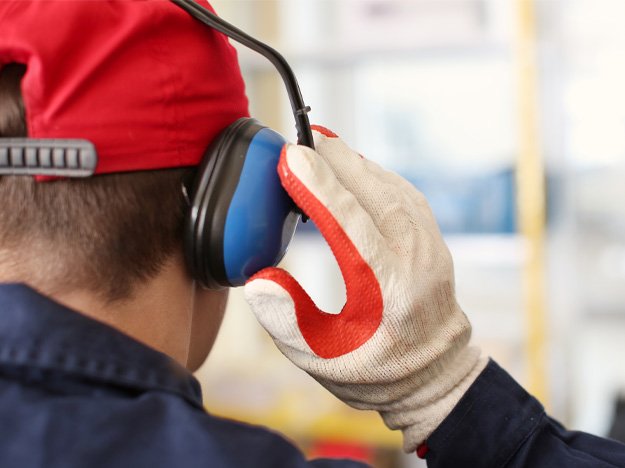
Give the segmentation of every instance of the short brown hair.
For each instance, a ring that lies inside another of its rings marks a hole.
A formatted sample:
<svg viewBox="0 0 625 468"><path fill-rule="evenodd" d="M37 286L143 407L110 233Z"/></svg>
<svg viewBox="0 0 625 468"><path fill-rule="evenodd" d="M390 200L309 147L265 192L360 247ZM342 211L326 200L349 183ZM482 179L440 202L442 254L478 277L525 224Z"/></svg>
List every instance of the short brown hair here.
<svg viewBox="0 0 625 468"><path fill-rule="evenodd" d="M186 204L181 191L183 178L188 176L189 169L173 169L97 176L85 179L71 179L40 183L27 176L0 176L0 266L22 280L44 285L47 290L59 291L88 290L108 301L122 300L131 296L135 285L156 275L167 260L182 247L182 233ZM26 137L27 133L20 83L26 69L23 65L11 64L0 69L0 137Z"/></svg>

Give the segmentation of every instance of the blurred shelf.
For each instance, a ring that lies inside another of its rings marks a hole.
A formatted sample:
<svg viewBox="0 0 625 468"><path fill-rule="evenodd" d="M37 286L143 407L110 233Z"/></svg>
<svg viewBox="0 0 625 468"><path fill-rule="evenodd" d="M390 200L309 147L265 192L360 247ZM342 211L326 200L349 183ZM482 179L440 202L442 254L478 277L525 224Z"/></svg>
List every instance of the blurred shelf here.
<svg viewBox="0 0 625 468"><path fill-rule="evenodd" d="M320 67L325 69L352 67L362 63L368 63L381 60L410 60L451 58L462 59L483 59L487 58L506 59L511 58L511 50L507 46L493 44L465 45L456 47L440 46L407 48L402 50L388 49L353 50L328 47L324 49L310 50L305 52L276 47L289 63L295 67ZM257 72L272 71L276 68L265 58L255 53L250 52L242 46L234 44L238 51L241 68L246 72Z"/></svg>
<svg viewBox="0 0 625 468"><path fill-rule="evenodd" d="M527 255L527 242L523 237L517 234L454 234L443 236L452 254L455 265L469 265L484 268L514 268L521 267Z"/></svg>

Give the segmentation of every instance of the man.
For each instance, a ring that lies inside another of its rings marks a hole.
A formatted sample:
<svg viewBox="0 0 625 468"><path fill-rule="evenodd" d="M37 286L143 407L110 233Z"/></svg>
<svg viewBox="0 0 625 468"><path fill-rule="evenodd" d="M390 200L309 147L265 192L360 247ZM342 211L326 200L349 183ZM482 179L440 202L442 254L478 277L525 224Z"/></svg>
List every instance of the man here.
<svg viewBox="0 0 625 468"><path fill-rule="evenodd" d="M190 373L206 358L221 323L227 292L200 290L187 272L182 255L182 221L188 206L180 188L217 132L248 112L235 54L223 36L198 24L169 2L84 2L22 1L0 3L0 137L85 138L95 142L100 158L95 177L83 180L45 180L24 176L5 176L0 179L0 386L0 465L25 467L172 466L348 467L361 465L344 459L307 461L289 442L265 429L212 417L204 412L198 384ZM328 129L315 128L316 151L292 145L284 148L278 168L282 184L299 206L315 221L333 250L346 281L347 304L338 316L320 312L295 280L279 268L262 270L246 284L246 295L255 314L284 354L345 402L359 408L378 410L389 427L403 431L405 449L426 457L430 466L625 466L625 449L616 443L562 430L506 373L469 346L470 325L454 298L452 261L425 200L408 182L359 156Z"/></svg>
<svg viewBox="0 0 625 468"><path fill-rule="evenodd" d="M181 189L183 178L199 163L207 146L220 130L247 113L247 102L235 52L223 36L200 24L170 2L0 2L0 137L82 137L94 142L99 154L98 176L89 179L45 181L28 176L3 176L0 181L0 305L0 467L10 467L309 466L300 452L282 438L267 431L212 417L204 412L199 385L191 374L204 360L217 334L228 292L198 289L187 271L182 254L182 226L187 204Z"/></svg>

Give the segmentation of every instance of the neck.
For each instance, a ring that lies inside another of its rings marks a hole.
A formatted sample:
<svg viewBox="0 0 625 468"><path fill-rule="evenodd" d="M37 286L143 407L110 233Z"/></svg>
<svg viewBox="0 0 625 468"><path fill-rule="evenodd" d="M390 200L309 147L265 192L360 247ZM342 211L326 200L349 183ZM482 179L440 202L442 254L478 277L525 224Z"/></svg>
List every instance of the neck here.
<svg viewBox="0 0 625 468"><path fill-rule="evenodd" d="M193 311L194 284L186 273L181 256L171 256L157 276L140 285L136 286L131 297L120 301L106 302L90 291L80 290L64 292L47 291L36 284L14 278L0 278L0 281L22 282L28 284L54 300L74 310L111 326L147 345L170 356L183 366L187 366Z"/></svg>

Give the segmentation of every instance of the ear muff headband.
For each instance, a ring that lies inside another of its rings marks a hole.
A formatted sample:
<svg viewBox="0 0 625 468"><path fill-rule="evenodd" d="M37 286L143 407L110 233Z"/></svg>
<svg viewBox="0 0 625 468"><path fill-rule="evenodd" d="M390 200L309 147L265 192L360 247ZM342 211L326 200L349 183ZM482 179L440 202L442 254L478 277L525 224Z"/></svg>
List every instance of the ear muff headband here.
<svg viewBox="0 0 625 468"><path fill-rule="evenodd" d="M309 120L307 114L311 109L304 104L297 80L291 68L282 55L269 46L250 36L197 3L193 0L170 0L186 11L197 20L262 55L274 65L282 78L288 94L296 124L298 143L314 149L314 144Z"/></svg>

